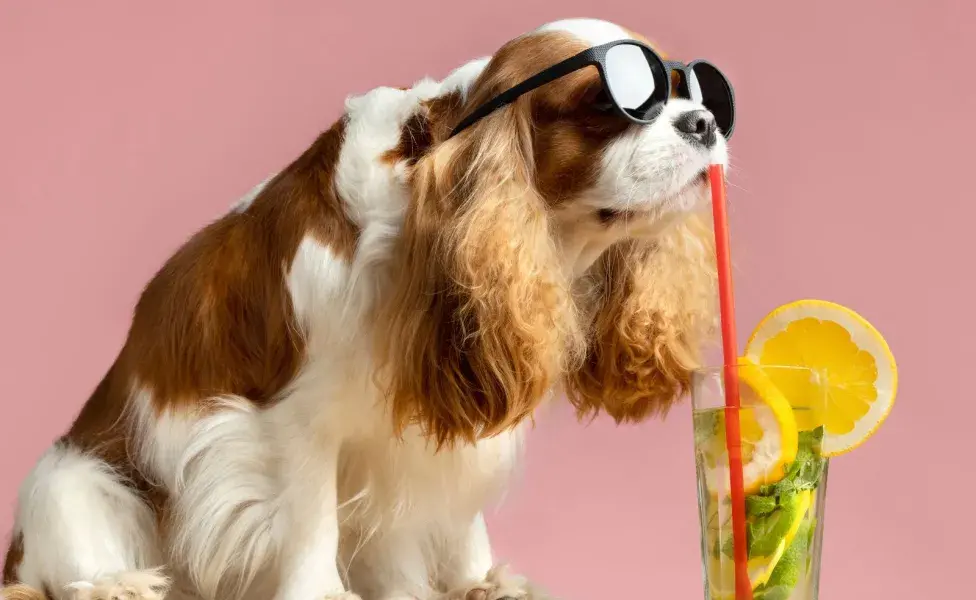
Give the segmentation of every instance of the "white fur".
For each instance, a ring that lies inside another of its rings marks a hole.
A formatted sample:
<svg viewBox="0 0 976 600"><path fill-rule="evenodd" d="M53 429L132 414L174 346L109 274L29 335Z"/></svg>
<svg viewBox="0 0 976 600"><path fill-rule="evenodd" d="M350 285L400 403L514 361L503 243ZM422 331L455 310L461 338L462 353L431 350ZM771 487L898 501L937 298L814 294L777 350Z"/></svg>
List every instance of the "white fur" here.
<svg viewBox="0 0 976 600"><path fill-rule="evenodd" d="M570 34L593 46L599 45L623 39L634 39L623 28L616 24L602 20L586 18L575 18L555 21L544 25L535 30L540 33L549 32L562 32Z"/></svg>
<svg viewBox="0 0 976 600"><path fill-rule="evenodd" d="M272 408L263 411L243 398L204 398L206 409L155 414L152 393L134 380L128 416L135 441L129 451L149 479L171 492L175 512L170 546L183 573L208 600L224 592L236 597L304 600L353 597L345 592L353 588L367 600L429 599L435 582L458 593L481 590L489 597L525 597L525 583L493 567L493 558L482 511L501 493L521 450L526 425L480 442L434 453L427 439L411 428L397 441L373 376L370 315L388 277L385 269L408 202L406 164L390 165L381 157L398 144L402 124L426 99L453 90L467 91L489 61L481 58L458 69L440 83L424 79L409 91L381 88L347 101L347 127L336 175L336 189L362 234L350 264L310 237L302 241L292 262L281 268L308 351L306 363ZM29 585L72 585L76 598L100 598L128 589L126 597L154 600L160 585L138 574L163 563L152 513L102 462L57 445L43 457L23 487L16 529L24 533L27 554L18 574ZM693 148L672 130L672 118L693 105L672 101L658 121L615 142L604 159L604 177L583 203L590 208L611 207L664 216L701 200L694 181L711 160L726 161L724 139L710 152ZM580 272L606 247L641 225L625 224L597 237L573 229L568 218L562 225L570 268ZM548 25L597 44L627 35L618 26L594 20L571 20ZM236 204L234 210L245 211L267 180ZM268 593L267 582L280 582Z"/></svg>
<svg viewBox="0 0 976 600"><path fill-rule="evenodd" d="M187 420L186 444L175 470L175 481L169 488L174 495L175 513L171 545L173 554L185 565L193 582L205 597L214 598L223 584L236 592L247 588L262 566L267 564L272 546L272 518L279 487L273 476L273 454L267 444L262 443L263 431L259 412L245 400L231 397L219 399L219 407L214 415L194 421Z"/></svg>
<svg viewBox="0 0 976 600"><path fill-rule="evenodd" d="M704 109L701 105L685 99L671 99L654 122L642 127L633 129L610 145L603 157L602 176L595 191L596 196L604 199L603 205L621 210L652 211L674 214L687 211L709 200L705 186L694 186L695 180L713 164L728 165L727 146L724 137L718 136L714 145L709 149L688 144L674 128L673 123L678 116L690 111ZM647 223L660 224L658 219L646 219Z"/></svg>
<svg viewBox="0 0 976 600"><path fill-rule="evenodd" d="M309 237L302 240L287 274L287 284L296 314L304 325L316 321L318 326L307 332L320 336L324 334L332 335L347 330L337 318L338 314L321 312L320 307L335 304L344 293L349 277L349 264L336 256L331 249Z"/></svg>
<svg viewBox="0 0 976 600"><path fill-rule="evenodd" d="M18 574L21 581L36 588L46 587L59 590L80 580L108 585L118 574L158 566L163 560L158 550L154 515L137 495L101 460L82 454L68 446L56 444L45 453L20 488L15 531L22 533L25 552ZM151 587L157 588L163 583L157 580Z"/></svg>

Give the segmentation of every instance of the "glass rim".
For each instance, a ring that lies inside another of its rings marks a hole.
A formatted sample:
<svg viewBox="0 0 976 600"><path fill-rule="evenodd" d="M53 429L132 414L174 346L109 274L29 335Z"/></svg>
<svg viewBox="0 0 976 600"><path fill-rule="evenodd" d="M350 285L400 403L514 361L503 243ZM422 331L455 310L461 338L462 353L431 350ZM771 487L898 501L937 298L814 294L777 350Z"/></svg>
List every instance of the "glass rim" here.
<svg viewBox="0 0 976 600"><path fill-rule="evenodd" d="M818 391L816 395L820 396L815 402L824 407L829 400L828 395L829 378L826 369L791 365L747 363L748 364L704 366L692 369L688 390L692 406L696 410L724 407L724 390L730 370L736 380L748 379L748 375L738 375L741 369L758 369L764 378L768 377L777 378L777 373L788 378L792 373L808 379ZM784 392L775 387L778 394ZM790 402L795 411L799 409Z"/></svg>
<svg viewBox="0 0 976 600"><path fill-rule="evenodd" d="M749 363L751 364L721 365L705 365L691 369L692 375L700 375L705 376L713 374L722 374L730 368L736 371L742 368L755 368L783 371L791 370L799 372L803 371L820 374L824 373L825 370L811 367L781 364L769 364Z"/></svg>

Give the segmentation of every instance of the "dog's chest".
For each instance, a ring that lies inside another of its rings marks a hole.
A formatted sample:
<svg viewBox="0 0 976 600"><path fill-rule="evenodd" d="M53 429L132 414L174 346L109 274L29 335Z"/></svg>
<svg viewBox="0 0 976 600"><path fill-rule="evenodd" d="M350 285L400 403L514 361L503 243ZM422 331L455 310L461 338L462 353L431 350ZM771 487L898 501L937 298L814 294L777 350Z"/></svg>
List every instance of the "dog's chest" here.
<svg viewBox="0 0 976 600"><path fill-rule="evenodd" d="M447 524L466 521L498 499L513 471L520 453L523 431L518 429L478 443L435 452L434 447L416 433L407 432L402 441L390 436L353 442L344 447L340 457L339 496L349 519L366 527L398 525L408 527L415 525L426 527L438 523Z"/></svg>

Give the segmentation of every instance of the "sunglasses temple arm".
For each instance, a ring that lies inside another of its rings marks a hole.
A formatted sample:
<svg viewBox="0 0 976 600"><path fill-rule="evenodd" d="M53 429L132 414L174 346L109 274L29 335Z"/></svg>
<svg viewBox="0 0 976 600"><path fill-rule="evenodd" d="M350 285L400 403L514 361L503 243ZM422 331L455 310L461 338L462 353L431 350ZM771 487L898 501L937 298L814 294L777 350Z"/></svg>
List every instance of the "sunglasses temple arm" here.
<svg viewBox="0 0 976 600"><path fill-rule="evenodd" d="M491 113L510 104L526 93L553 81L582 67L582 63L588 62L582 52L536 74L513 87L499 94L480 106L459 123L451 134L451 138Z"/></svg>

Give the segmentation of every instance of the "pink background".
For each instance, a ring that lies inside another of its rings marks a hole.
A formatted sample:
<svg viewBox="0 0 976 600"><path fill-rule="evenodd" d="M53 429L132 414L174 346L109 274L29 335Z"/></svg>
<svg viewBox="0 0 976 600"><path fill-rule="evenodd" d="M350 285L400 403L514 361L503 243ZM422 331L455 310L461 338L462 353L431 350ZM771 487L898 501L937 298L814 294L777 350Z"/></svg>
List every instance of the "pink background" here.
<svg viewBox="0 0 976 600"><path fill-rule="evenodd" d="M159 3L104 2L0 3L0 301L0 531L8 531L15 489L44 447L64 429L119 349L140 287L182 240L291 158L336 117L346 94L438 75L528 29L558 17L589 15L613 20L651 36L679 58L707 57L723 66L735 84L741 113L733 148L733 218L740 328L745 335L763 314L782 303L807 296L835 300L860 311L884 332L901 364L900 400L885 427L868 445L832 464L822 596L829 599L955 597L972 592L974 457L972 439L976 410L972 389L974 318L973 194L959 189L972 174L975 41L966 30L976 11L968 0L848 0L727 2L600 0L453 2L333 2L311 2ZM570 600L602 598L701 597L690 420L686 404L663 422L619 430L601 421L585 430L572 424L565 411L541 423L531 445L526 477L491 523L499 554Z"/></svg>

